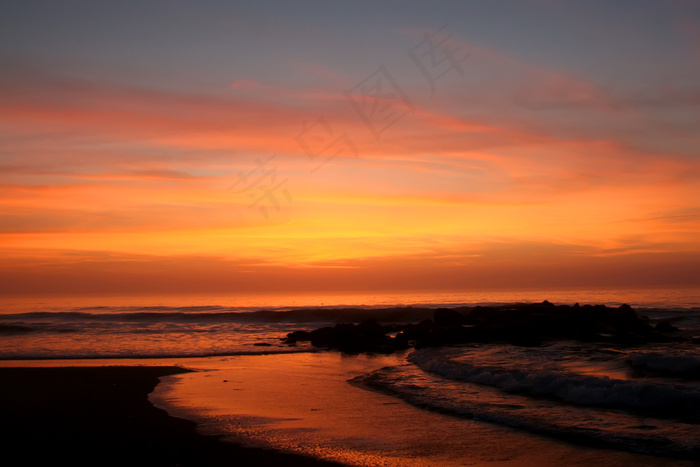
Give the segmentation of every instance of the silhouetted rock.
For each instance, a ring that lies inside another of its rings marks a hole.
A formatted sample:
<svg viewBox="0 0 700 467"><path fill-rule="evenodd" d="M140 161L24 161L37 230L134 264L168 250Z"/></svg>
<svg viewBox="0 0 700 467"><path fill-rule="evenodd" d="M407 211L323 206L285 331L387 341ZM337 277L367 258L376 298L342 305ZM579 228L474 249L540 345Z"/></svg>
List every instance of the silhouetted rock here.
<svg viewBox="0 0 700 467"><path fill-rule="evenodd" d="M625 314L628 316L632 316L636 317L636 314L631 306L627 304L623 304L618 307L618 311L621 313Z"/></svg>
<svg viewBox="0 0 700 467"><path fill-rule="evenodd" d="M375 352L390 353L396 348L402 348L401 340L395 343L393 338L387 337L387 333L393 331L392 327L383 327L372 318L357 325L350 323L340 323L332 327L325 327L310 331L296 331L288 334L285 343L295 343L299 341L310 341L313 346L332 348L348 353Z"/></svg>
<svg viewBox="0 0 700 467"><path fill-rule="evenodd" d="M434 322L436 326L456 326L461 325L466 323L465 316L458 312L453 309L445 308L439 308L435 311L434 318Z"/></svg>
<svg viewBox="0 0 700 467"><path fill-rule="evenodd" d="M654 329L646 320L640 318L630 306L625 304L617 308L610 308L604 305L555 305L546 300L540 303L528 304L513 304L494 307L463 307L458 309L440 308L434 311L434 320L426 319L418 323L395 326L385 326L373 319L364 321L356 325L349 323L307 331L298 331L288 334L286 342L292 344L298 341L310 341L313 345L337 349L348 353L371 352L388 352L413 346L417 348L479 342L507 342L515 345L536 346L548 340L571 339L639 345L649 341L664 341L681 339L668 334L678 330L669 323L660 322ZM388 333L396 333L395 337L389 337Z"/></svg>
<svg viewBox="0 0 700 467"><path fill-rule="evenodd" d="M361 335L370 336L372 335L377 336L383 336L385 332L385 328L378 323L375 319L370 319L362 322L355 327L355 331Z"/></svg>
<svg viewBox="0 0 700 467"><path fill-rule="evenodd" d="M404 326L402 331L395 337L406 341L410 345L424 338L427 334L435 325L431 319L427 319L415 324L408 324Z"/></svg>
<svg viewBox="0 0 700 467"><path fill-rule="evenodd" d="M678 328L674 326L669 322L671 321L664 320L657 323L654 328L656 330L663 333L677 332Z"/></svg>
<svg viewBox="0 0 700 467"><path fill-rule="evenodd" d="M509 337L508 341L512 344L516 346L529 347L537 347L542 345L542 339L538 336L530 334L524 333L514 333Z"/></svg>
<svg viewBox="0 0 700 467"><path fill-rule="evenodd" d="M311 333L307 331L295 331L286 335L285 343L295 343L301 341L311 341Z"/></svg>
<svg viewBox="0 0 700 467"><path fill-rule="evenodd" d="M400 331L391 341L392 349L399 350L409 349L411 343L404 333Z"/></svg>
<svg viewBox="0 0 700 467"><path fill-rule="evenodd" d="M453 344L457 344L473 342L480 342L484 341L484 331L476 326L468 325L460 325L458 326L437 326L431 329L423 336L415 341L415 348L436 347Z"/></svg>

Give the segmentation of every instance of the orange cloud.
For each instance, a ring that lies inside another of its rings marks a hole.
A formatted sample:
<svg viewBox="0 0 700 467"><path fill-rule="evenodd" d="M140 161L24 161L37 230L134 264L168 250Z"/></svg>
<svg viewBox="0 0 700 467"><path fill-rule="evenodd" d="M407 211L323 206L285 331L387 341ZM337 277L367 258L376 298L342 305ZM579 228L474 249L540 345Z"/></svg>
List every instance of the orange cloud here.
<svg viewBox="0 0 700 467"><path fill-rule="evenodd" d="M413 289L418 285L425 289L500 289L573 287L678 286L698 286L700 255L664 255L643 252L620 256L594 256L587 249L574 246L538 244L495 244L476 254L472 251L379 258L370 258L302 268L293 268L269 264L262 260L232 260L214 256L192 256L122 255L102 252L88 253L76 251L52 252L48 255L18 256L11 258L0 266L0 293L30 294L45 293L83 294L87 290L97 293L202 293L241 292L248 293L282 291L395 290Z"/></svg>
<svg viewBox="0 0 700 467"><path fill-rule="evenodd" d="M649 144L645 136L630 132L644 117L601 131L596 124L578 129L578 124L637 114L595 85L569 75L538 67L497 52L474 48L474 62L487 70L472 85L479 90L451 99L413 102L415 109L375 139L341 96L321 90L276 90L268 95L247 94L262 88L244 81L225 97L171 93L43 77L12 81L12 76L0 77L0 131L8 137L7 155L0 167L0 239L8 262L0 271L7 292L72 290L77 283L92 290L251 290L331 288L506 286L596 284L614 279L619 283L650 283L659 278L642 271L641 264L655 264L677 281L686 284L697 254L699 165L682 147ZM314 122L322 114L332 121L335 132L347 132L360 151L358 158L339 155L317 172L296 139L303 121ZM259 157L274 154L275 180L285 181L289 196L261 211L255 201L264 191L239 184L259 167ZM560 111L571 112L571 127L558 121ZM512 71L493 83L488 80L503 71Z"/></svg>

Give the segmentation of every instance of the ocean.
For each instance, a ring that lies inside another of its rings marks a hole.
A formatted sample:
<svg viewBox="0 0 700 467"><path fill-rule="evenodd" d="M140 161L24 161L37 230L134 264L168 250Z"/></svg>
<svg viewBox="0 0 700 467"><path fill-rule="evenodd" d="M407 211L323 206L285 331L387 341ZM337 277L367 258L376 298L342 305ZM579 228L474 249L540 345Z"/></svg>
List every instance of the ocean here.
<svg viewBox="0 0 700 467"><path fill-rule="evenodd" d="M665 319L686 333L700 336L700 290L692 289L607 290L398 292L354 294L279 294L236 296L41 297L5 298L0 309L0 366L146 365L173 364L200 371L166 377L150 397L153 403L173 414L196 421L203 431L249 444L302 453L354 465L585 465L603 460L610 465L676 465L681 462L696 465L700 455L700 343L668 342L631 346L563 340L532 348L492 343L401 351L390 355L348 355L312 347L309 343L284 344L286 333L372 317L379 312L398 322L414 322L429 316L428 308L550 301L556 304L629 304L652 324Z"/></svg>

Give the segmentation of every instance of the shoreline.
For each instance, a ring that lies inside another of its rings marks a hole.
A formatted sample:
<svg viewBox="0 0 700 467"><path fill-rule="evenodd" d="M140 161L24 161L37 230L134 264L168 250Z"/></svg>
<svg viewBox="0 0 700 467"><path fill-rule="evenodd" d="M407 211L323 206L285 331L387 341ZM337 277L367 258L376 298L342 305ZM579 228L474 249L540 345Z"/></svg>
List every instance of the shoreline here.
<svg viewBox="0 0 700 467"><path fill-rule="evenodd" d="M418 466L458 467L467 464L482 467L510 466L514 467L543 466L583 466L604 464L610 467L634 466L661 467L671 463L690 466L698 463L622 449L560 439L477 417L471 418L434 410L361 385L351 384L348 379L386 368L400 368L405 363L400 355L344 355L338 352L322 352L310 354L251 356L207 362L206 371L188 373L159 386L151 396L153 403L176 416L196 421L208 433L215 433L244 444L300 453L349 465Z"/></svg>
<svg viewBox="0 0 700 467"><path fill-rule="evenodd" d="M612 467L634 464L656 467L672 459L620 448L615 444L593 445L530 430L475 415L473 422L441 410L431 411L424 400L418 404L347 383L356 377L391 366L400 377L423 379L423 374L402 373L403 354L413 348L492 344L531 353L558 340L617 347L683 343L687 347L696 342L664 315L640 316L627 304L613 309L603 305L556 305L547 302L487 307L430 309L433 318L407 325L381 325L373 319L287 334L285 346L303 342L310 352L236 354L230 357L150 357L0 361L0 415L11 432L4 438L10 452L32 466L66 461L74 465L199 465L462 465L466 458L473 465L592 465L603 459ZM585 377L587 371L609 372L623 367L590 363L575 375ZM623 429L653 429L663 434L664 425L621 423ZM423 389L449 399L452 395L429 382ZM526 413L531 400L505 407ZM522 360L542 373L535 354ZM624 361L605 357L603 361L628 366ZM197 329L210 329L204 319ZM257 334L254 345L265 345ZM575 354L567 348L565 358ZM391 384L404 380L388 378ZM670 356L675 365L679 357Z"/></svg>
<svg viewBox="0 0 700 467"><path fill-rule="evenodd" d="M9 458L18 457L26 465L38 465L65 461L73 465L123 465L127 464L168 466L223 465L337 466L341 464L319 460L313 458L266 449L243 446L198 433L194 422L171 416L149 402L148 397L162 377L192 371L173 366L105 366L99 367L24 367L0 368L0 416L8 430L4 437L5 455Z"/></svg>

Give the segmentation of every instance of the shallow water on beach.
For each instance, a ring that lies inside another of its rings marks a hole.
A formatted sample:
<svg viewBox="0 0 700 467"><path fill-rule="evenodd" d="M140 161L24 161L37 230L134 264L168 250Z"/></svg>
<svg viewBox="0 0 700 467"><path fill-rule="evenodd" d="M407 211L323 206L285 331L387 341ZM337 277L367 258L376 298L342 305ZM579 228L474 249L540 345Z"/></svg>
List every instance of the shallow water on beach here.
<svg viewBox="0 0 700 467"><path fill-rule="evenodd" d="M588 303L615 306L628 303L653 319L663 318L700 328L700 291L693 289L646 289L642 290L591 290L483 292L441 291L356 294L273 294L244 296L175 296L105 297L100 296L7 298L0 302L0 360L104 358L164 358L283 353L313 350L302 344L295 346L284 345L281 340L289 332L300 329L312 329L350 319L341 313L344 308L353 308L352 319L371 318L373 310L404 307L404 313L396 316L396 322L416 322L432 316L431 311L421 315L411 314L409 306L415 309L477 305L493 305L517 302L537 302L547 299L558 304Z"/></svg>
<svg viewBox="0 0 700 467"><path fill-rule="evenodd" d="M485 347L426 349L410 355L408 364L386 367L359 378L357 382L383 391L419 407L468 418L474 418L577 443L603 446L635 452L694 459L700 458L700 385L697 380L679 378L618 376L618 370L608 372L609 365L596 362L583 373L567 365L560 365L546 348L527 349L531 354L525 357L511 355L524 349L490 345ZM586 358L595 352L590 350L587 355L580 355L578 368L584 367ZM607 364L617 360L624 365L623 356L607 359ZM506 362L497 357L511 354ZM594 368L603 366L603 371L597 373Z"/></svg>
<svg viewBox="0 0 700 467"><path fill-rule="evenodd" d="M533 348L491 343L402 352L393 355L353 356L316 349L307 344L288 345L281 342L287 332L371 317L385 308L396 314L396 322L417 322L437 307L549 300L558 304L601 303L613 306L628 302L652 324L666 319L689 335L700 335L700 293L687 289L679 291L579 291L482 294L447 293L255 297L150 297L107 299L103 297L17 300L3 303L0 312L0 366L145 365L178 365L200 371L166 377L151 399L172 414L197 421L203 431L224 435L236 441L310 455L354 465L595 465L699 465L700 451L700 357L697 344L675 342L628 346L560 341Z"/></svg>
<svg viewBox="0 0 700 467"><path fill-rule="evenodd" d="M459 417L426 409L430 407L377 391L372 391L356 381L383 369L394 369L401 372L421 372L418 368L406 362L405 355L379 356L347 356L325 353L270 356L247 356L207 359L186 366L204 371L167 377L151 396L151 401L175 415L197 421L204 433L223 435L234 441L304 454L358 466L557 465L581 466L604 462L609 466L646 465L651 466L696 465L686 461L567 443L482 420ZM428 374L424 374L422 383L415 378L409 383L415 391L420 388L427 398L445 397L447 393L432 394ZM534 412L542 407L532 406ZM473 396L481 391L476 387Z"/></svg>

